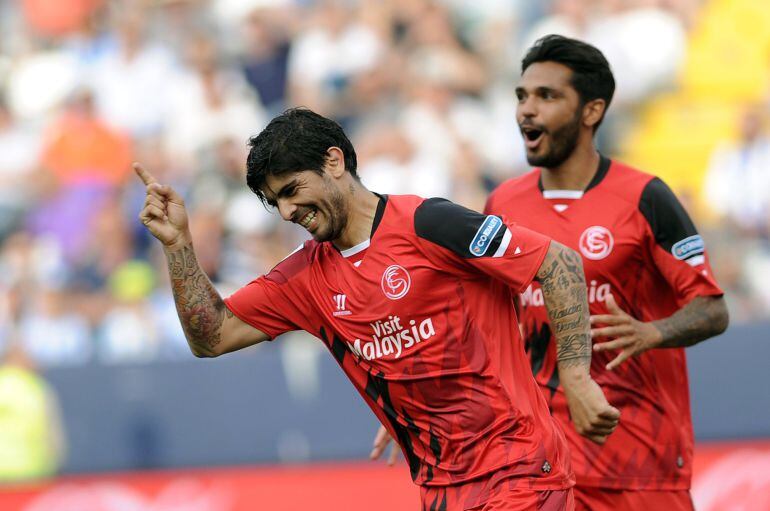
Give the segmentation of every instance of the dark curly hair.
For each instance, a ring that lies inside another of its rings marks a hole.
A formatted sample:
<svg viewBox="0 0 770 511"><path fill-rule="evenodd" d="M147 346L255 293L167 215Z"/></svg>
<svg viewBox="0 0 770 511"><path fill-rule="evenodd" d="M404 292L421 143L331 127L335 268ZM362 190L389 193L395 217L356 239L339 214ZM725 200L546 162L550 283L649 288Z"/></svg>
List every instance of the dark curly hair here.
<svg viewBox="0 0 770 511"><path fill-rule="evenodd" d="M532 64L540 62L555 62L563 65L572 70L571 84L577 92L583 104L596 99L603 99L605 103L605 113L613 97L615 89L615 80L608 61L599 49L584 42L558 35L548 35L538 40L528 51L522 62L522 73ZM595 129L599 126L601 120L596 124Z"/></svg>
<svg viewBox="0 0 770 511"><path fill-rule="evenodd" d="M286 173L311 170L319 174L323 174L323 166L327 158L327 150L331 147L338 147L344 155L345 170L352 174L354 178L359 179L356 173L357 157L352 144L339 124L306 108L292 108L275 117L259 134L249 139L250 151L247 160L247 186L267 205L267 200L262 190L268 175L278 175Z"/></svg>

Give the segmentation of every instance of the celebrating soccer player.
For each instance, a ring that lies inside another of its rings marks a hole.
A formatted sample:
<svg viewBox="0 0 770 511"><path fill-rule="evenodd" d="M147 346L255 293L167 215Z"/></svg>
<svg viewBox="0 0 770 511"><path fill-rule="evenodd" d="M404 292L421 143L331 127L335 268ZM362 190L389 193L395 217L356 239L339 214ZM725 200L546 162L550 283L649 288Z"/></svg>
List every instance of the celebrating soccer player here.
<svg viewBox="0 0 770 511"><path fill-rule="evenodd" d="M724 332L729 319L722 292L713 278L702 238L673 192L659 179L604 157L595 150L594 137L612 98L615 84L608 62L599 50L582 42L555 35L538 40L523 59L521 80L516 92L518 99L517 119L524 139L528 161L536 170L501 185L488 200L486 211L542 233L580 252L588 283L593 338L597 340L591 372L611 402L623 411L623 422L603 446L586 441L569 426L569 413L557 360L560 325L553 322L544 306L544 283L533 282L520 296L522 326L534 374L555 416L565 426L577 479L575 508L596 511L655 510L693 510L689 492L692 469L693 439L684 348Z"/></svg>
<svg viewBox="0 0 770 511"><path fill-rule="evenodd" d="M375 414L403 449L414 481L421 486L423 509L457 510L572 509L573 476L565 439L533 377L519 339L510 340L519 330L511 299L537 279L555 334L556 358L566 402L576 430L599 444L615 429L619 416L590 376L591 348L587 289L579 256L571 249L493 215L482 215L441 199L378 195L365 189L356 175L356 153L339 125L306 109L293 109L277 117L257 136L251 139L246 182L262 201L278 209L282 218L304 227L313 237L271 270L223 300L196 261L183 200L171 187L160 184L139 164L134 168L146 185L146 202L139 218L164 247L179 317L193 354L203 357L215 356L274 338L287 331L304 329L321 339Z"/></svg>

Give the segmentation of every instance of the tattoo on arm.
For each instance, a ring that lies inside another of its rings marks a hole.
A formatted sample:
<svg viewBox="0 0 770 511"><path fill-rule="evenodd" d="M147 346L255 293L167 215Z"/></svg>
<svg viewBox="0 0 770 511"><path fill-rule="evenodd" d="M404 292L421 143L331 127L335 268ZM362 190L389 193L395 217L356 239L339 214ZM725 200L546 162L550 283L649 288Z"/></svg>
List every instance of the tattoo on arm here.
<svg viewBox="0 0 770 511"><path fill-rule="evenodd" d="M581 259L576 252L562 245L552 242L545 259L537 274L537 278L541 286L552 330L556 338L558 367L590 366L591 354L590 323L585 279Z"/></svg>
<svg viewBox="0 0 770 511"><path fill-rule="evenodd" d="M180 320L186 337L193 353L197 356L213 356L215 347L221 342L221 330L226 314L229 318L234 316L225 305L222 299L200 266L195 255L192 245L187 245L173 252L167 252L167 257L173 295Z"/></svg>
<svg viewBox="0 0 770 511"><path fill-rule="evenodd" d="M729 322L729 317L723 297L714 297L698 296L671 316L665 319L654 321L653 325L661 332L662 341L659 347L684 347L691 346L725 331Z"/></svg>

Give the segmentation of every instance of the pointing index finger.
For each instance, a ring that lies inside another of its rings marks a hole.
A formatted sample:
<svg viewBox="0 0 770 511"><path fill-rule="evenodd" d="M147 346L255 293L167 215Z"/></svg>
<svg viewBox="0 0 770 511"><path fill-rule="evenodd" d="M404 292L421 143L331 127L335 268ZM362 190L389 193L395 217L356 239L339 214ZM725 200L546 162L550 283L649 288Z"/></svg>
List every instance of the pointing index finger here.
<svg viewBox="0 0 770 511"><path fill-rule="evenodd" d="M133 168L135 172L140 178L146 186L148 186L154 183L157 183L157 181L151 173L147 170L139 163L134 163Z"/></svg>

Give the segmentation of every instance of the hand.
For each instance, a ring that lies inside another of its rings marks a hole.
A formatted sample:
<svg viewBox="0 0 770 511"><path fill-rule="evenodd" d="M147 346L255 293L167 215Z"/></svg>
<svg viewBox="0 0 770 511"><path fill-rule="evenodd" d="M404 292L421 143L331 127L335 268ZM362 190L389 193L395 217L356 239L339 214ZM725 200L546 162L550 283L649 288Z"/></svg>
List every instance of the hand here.
<svg viewBox="0 0 770 511"><path fill-rule="evenodd" d="M585 376L573 380L560 378L566 396L572 421L578 433L598 444L604 444L607 438L616 429L620 416L620 411L609 404L602 390L590 376Z"/></svg>
<svg viewBox="0 0 770 511"><path fill-rule="evenodd" d="M180 195L169 186L159 184L155 178L138 162L133 165L134 170L146 186L146 199L142 210L139 215L139 219L156 238L163 243L165 247L171 248L189 243L191 239L188 224L188 219L183 200Z"/></svg>
<svg viewBox="0 0 770 511"><path fill-rule="evenodd" d="M380 426L375 438L373 445L373 449L370 454L370 459L375 460L379 459L386 449L388 445L392 442L392 438L384 426ZM393 466L397 460L399 452L398 446L394 441L387 461L388 465Z"/></svg>
<svg viewBox="0 0 770 511"><path fill-rule="evenodd" d="M620 309L612 295L607 296L606 304L609 314L590 316L591 326L600 325L606 325L605 327L591 329L592 339L606 337L615 339L606 342L594 343L593 347L594 351L621 350L620 354L606 365L606 369L612 370L626 360L631 357L658 346L662 339L660 331L652 324L639 321Z"/></svg>

